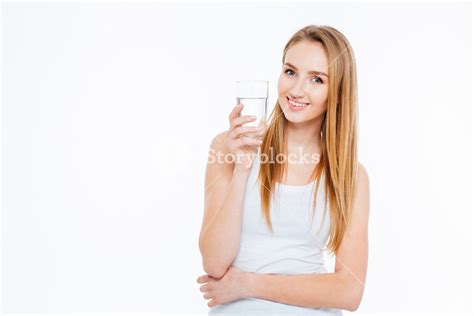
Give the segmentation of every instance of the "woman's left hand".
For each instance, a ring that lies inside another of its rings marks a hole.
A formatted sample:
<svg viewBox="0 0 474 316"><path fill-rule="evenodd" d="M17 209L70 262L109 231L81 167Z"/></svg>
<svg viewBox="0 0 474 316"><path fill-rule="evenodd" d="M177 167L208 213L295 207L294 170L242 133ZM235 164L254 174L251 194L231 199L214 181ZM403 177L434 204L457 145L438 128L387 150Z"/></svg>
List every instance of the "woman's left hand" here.
<svg viewBox="0 0 474 316"><path fill-rule="evenodd" d="M204 299L211 299L207 304L210 308L220 304L231 302L243 297L248 296L251 282L251 273L243 271L231 265L224 276L219 279L214 278L206 274L199 277L196 281L200 284L206 283L200 287L200 291L204 293Z"/></svg>

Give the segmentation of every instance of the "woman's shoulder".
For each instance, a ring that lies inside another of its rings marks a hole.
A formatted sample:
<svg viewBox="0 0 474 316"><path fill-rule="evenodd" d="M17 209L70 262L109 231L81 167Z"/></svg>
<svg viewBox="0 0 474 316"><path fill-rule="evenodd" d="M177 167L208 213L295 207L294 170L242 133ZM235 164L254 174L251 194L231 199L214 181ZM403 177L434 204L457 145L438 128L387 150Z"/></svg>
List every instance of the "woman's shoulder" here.
<svg viewBox="0 0 474 316"><path fill-rule="evenodd" d="M358 181L362 180L363 181L367 181L368 183L368 174L367 170L364 165L360 162L358 162L357 171L357 177Z"/></svg>
<svg viewBox="0 0 474 316"><path fill-rule="evenodd" d="M359 162L358 163L357 173L356 180L356 194L359 195L359 198L362 197L362 199L367 199L367 198L370 194L370 185L369 178L367 170L363 164Z"/></svg>

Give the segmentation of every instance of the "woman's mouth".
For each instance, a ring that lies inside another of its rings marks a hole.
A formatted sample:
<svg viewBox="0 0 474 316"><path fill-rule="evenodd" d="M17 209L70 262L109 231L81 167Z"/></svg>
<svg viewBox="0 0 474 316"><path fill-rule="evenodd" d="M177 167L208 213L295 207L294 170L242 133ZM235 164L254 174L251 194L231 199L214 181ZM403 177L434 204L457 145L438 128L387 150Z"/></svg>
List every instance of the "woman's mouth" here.
<svg viewBox="0 0 474 316"><path fill-rule="evenodd" d="M308 103L299 103L291 100L287 97L286 96L287 100L288 106L291 110L295 111L299 111L304 109L310 104Z"/></svg>

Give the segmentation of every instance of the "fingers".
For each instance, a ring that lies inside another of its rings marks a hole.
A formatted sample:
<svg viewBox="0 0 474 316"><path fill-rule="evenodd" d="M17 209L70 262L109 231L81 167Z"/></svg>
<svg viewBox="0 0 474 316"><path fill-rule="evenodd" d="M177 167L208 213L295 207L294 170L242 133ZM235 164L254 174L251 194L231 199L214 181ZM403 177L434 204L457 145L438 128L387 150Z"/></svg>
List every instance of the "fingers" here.
<svg viewBox="0 0 474 316"><path fill-rule="evenodd" d="M210 287L206 284L205 284L201 286L200 287L200 291L203 292L207 292L209 288Z"/></svg>
<svg viewBox="0 0 474 316"><path fill-rule="evenodd" d="M262 132L263 130L264 129L260 127L256 127L240 126L242 127L237 127L230 132L229 136L231 139L238 138L243 134L258 134Z"/></svg>
<svg viewBox="0 0 474 316"><path fill-rule="evenodd" d="M230 153L231 153L236 157L241 157L242 155L243 161L236 163L236 169L238 164L245 164L247 168L251 161L251 157L247 157L248 154L253 155L263 143L266 127L265 118L262 118L257 126L253 123L251 127L245 124L245 123L257 121L257 117L252 115L242 115L243 104L240 103L236 106L235 106L229 116L230 125L229 130L226 136L225 143Z"/></svg>
<svg viewBox="0 0 474 316"><path fill-rule="evenodd" d="M262 140L254 138L249 137L246 137L236 140L237 144L238 147L247 146L251 147L256 146L260 146L263 142Z"/></svg>
<svg viewBox="0 0 474 316"><path fill-rule="evenodd" d="M201 284L204 283L208 282L209 280L209 276L207 275L201 275L203 276L199 276L197 279L197 283Z"/></svg>
<svg viewBox="0 0 474 316"><path fill-rule="evenodd" d="M256 137L258 139L263 139L263 137L265 134L267 130L268 126L263 117L257 126L259 132L257 132Z"/></svg>
<svg viewBox="0 0 474 316"><path fill-rule="evenodd" d="M235 106L229 115L229 122L231 122L235 119L239 117L239 114L243 108L243 104L239 103L239 104Z"/></svg>
<svg viewBox="0 0 474 316"><path fill-rule="evenodd" d="M203 284L205 285L200 286L200 291L203 292L203 298L206 299L213 299L214 296L213 295L210 290L210 288L208 284ZM213 301L212 305L213 306L217 305L214 299L214 303ZM202 280L206 278L201 279L201 277L197 279L200 280ZM208 305L209 307L209 303L208 301ZM201 276L204 277L206 276Z"/></svg>
<svg viewBox="0 0 474 316"><path fill-rule="evenodd" d="M251 122L256 120L256 118L255 116L245 115L243 116L241 116L234 119L230 122L230 129L233 129L242 125L246 123Z"/></svg>
<svg viewBox="0 0 474 316"><path fill-rule="evenodd" d="M212 278L208 275L201 275L196 280L198 284L207 283L200 286L200 291L203 292L203 298L207 300L207 299L211 299L210 300L207 304L210 308L211 307L218 305L216 300L214 298L213 300L213 295L210 290L211 290L210 286L207 282Z"/></svg>
<svg viewBox="0 0 474 316"><path fill-rule="evenodd" d="M213 307L218 305L217 301L213 299L210 301L209 301L207 305L210 307Z"/></svg>

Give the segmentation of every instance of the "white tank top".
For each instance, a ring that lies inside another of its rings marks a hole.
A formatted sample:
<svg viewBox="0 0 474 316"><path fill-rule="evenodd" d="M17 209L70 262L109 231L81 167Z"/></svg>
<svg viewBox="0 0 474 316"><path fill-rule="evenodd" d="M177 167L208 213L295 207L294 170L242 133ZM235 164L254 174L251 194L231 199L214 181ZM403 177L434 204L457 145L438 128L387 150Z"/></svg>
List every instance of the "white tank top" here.
<svg viewBox="0 0 474 316"><path fill-rule="evenodd" d="M242 270L262 274L300 274L327 273L324 263L323 251L328 237L330 221L329 203L321 230L320 225L323 219L324 205L324 176L321 181L318 193L313 225L311 225L311 216L313 201L313 183L315 188L315 182L300 186L296 186L277 183L275 190L275 196L270 204L271 220L274 232L272 233L267 226L265 218L261 213L260 188L258 177L260 158L258 154L253 163L249 176L244 200L240 247L232 265ZM298 315L343 315L340 309L310 308L253 298L243 298L238 300L210 308L208 315L224 315L233 314L250 315L254 314L271 315L287 314Z"/></svg>

